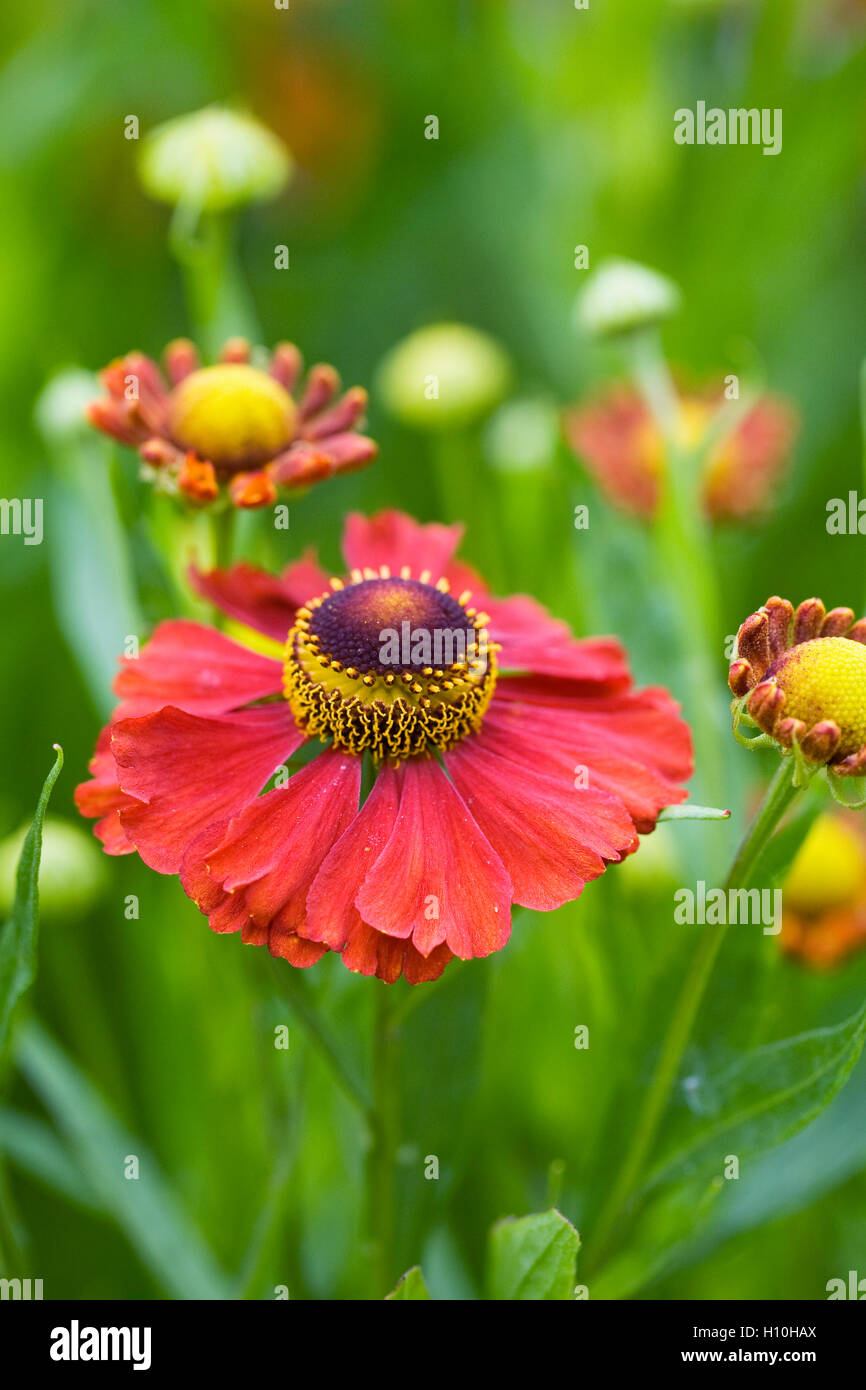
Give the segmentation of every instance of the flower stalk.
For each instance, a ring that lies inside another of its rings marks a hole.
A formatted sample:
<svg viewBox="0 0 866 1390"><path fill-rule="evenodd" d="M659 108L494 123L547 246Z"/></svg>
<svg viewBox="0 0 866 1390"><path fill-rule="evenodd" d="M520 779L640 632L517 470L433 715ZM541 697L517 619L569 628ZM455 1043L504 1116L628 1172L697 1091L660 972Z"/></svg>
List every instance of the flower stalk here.
<svg viewBox="0 0 866 1390"><path fill-rule="evenodd" d="M594 1262L598 1264L606 1253L621 1213L638 1185L651 1152L727 930L727 925L705 928L693 957L672 1014L660 1056L635 1127L631 1146L598 1223L594 1244ZM796 783L793 759L783 759L736 855L724 885L725 891L748 887L773 833L801 789Z"/></svg>
<svg viewBox="0 0 866 1390"><path fill-rule="evenodd" d="M395 1175L399 1127L397 1083L397 1032L386 985L379 984L375 991L372 1047L373 1095L370 1118L371 1138L367 1161L366 1221L368 1246L371 1258L373 1298L381 1299L394 1280L394 1257L396 1228Z"/></svg>

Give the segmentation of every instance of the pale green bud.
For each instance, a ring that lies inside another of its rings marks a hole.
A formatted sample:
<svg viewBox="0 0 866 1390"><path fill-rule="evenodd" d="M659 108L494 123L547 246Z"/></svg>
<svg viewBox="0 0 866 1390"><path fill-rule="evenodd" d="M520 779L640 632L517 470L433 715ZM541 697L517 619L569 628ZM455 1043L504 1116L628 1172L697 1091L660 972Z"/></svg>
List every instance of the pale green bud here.
<svg viewBox="0 0 866 1390"><path fill-rule="evenodd" d="M154 129L144 141L138 170L145 190L156 199L173 204L184 202L206 211L219 211L275 196L288 181L292 168L291 154L279 138L252 117L215 105L169 121Z"/></svg>
<svg viewBox="0 0 866 1390"><path fill-rule="evenodd" d="M587 335L605 338L656 325L677 311L681 298L679 288L666 277L635 262L621 259L612 259L601 263L575 301L574 318L576 326Z"/></svg>
<svg viewBox="0 0 866 1390"><path fill-rule="evenodd" d="M101 853L92 836L77 826L54 817L47 817L44 823L42 853L39 876L39 895L41 915L46 919L65 920L83 916L99 895L105 882L105 868ZM18 863L29 828L29 823L6 837L0 844L0 922L5 921L14 901Z"/></svg>
<svg viewBox="0 0 866 1390"><path fill-rule="evenodd" d="M508 358L496 341L477 329L458 323L441 323L417 330L395 346L384 359L379 371L379 394L387 409L403 423L415 428L434 431L457 429L474 423L489 413L507 392L511 379L511 366Z"/></svg>
<svg viewBox="0 0 866 1390"><path fill-rule="evenodd" d="M503 404L486 426L484 436L485 453L493 467L499 472L513 474L538 472L548 467L556 451L559 438L559 419L557 410L549 399L537 397L533 398L525 397Z"/></svg>

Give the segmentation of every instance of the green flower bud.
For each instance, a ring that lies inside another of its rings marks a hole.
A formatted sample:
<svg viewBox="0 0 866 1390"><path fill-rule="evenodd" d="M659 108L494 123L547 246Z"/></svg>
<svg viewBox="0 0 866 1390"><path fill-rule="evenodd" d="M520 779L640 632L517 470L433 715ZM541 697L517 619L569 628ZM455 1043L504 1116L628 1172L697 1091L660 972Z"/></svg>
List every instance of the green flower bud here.
<svg viewBox="0 0 866 1390"><path fill-rule="evenodd" d="M443 323L420 329L397 344L384 359L379 371L379 393L387 409L403 423L415 428L434 431L458 429L472 424L487 415L507 392L511 378L511 366L506 354L492 338L477 329L458 323Z"/></svg>
<svg viewBox="0 0 866 1390"><path fill-rule="evenodd" d="M555 454L559 438L559 420L556 408L549 399L524 397L504 404L489 421L484 434L485 452L491 464L498 472L512 474L536 473L548 467Z"/></svg>
<svg viewBox="0 0 866 1390"><path fill-rule="evenodd" d="M105 868L101 854L91 836L76 826L54 817L47 817L44 823L42 851L39 879L39 895L41 915L46 919L73 920L83 916L99 895L105 882ZM29 828L29 823L6 837L0 844L0 921L5 921L14 901L18 863Z"/></svg>
<svg viewBox="0 0 866 1390"><path fill-rule="evenodd" d="M99 392L99 381L93 374L78 368L68 368L59 372L48 381L37 400L34 411L34 419L41 434L47 441L60 442L86 436L90 432L85 416L85 409Z"/></svg>
<svg viewBox="0 0 866 1390"><path fill-rule="evenodd" d="M275 196L287 182L292 168L291 154L278 137L250 116L215 105L161 124L145 139L138 168L144 188L155 199L173 204L187 202L205 211L219 211Z"/></svg>
<svg viewBox="0 0 866 1390"><path fill-rule="evenodd" d="M602 263L591 277L575 302L574 317L576 326L587 335L604 338L654 326L678 310L681 299L679 288L668 278L637 263L622 259L612 259Z"/></svg>

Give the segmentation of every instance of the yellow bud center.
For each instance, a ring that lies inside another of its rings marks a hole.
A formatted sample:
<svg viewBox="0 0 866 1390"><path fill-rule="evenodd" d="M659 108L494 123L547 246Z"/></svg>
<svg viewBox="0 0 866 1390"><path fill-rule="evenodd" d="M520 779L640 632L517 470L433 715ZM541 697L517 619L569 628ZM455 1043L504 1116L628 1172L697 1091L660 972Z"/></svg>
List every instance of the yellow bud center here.
<svg viewBox="0 0 866 1390"><path fill-rule="evenodd" d="M769 671L785 694L784 716L801 720L809 727L822 720L833 720L841 731L840 754L845 756L855 753L866 743L866 645L843 637L815 638L788 650Z"/></svg>
<svg viewBox="0 0 866 1390"><path fill-rule="evenodd" d="M170 426L172 436L177 444L226 471L250 468L265 462L285 448L293 437L296 417L295 403L282 385L266 373L246 364L230 363L203 368L193 372L176 387L171 399Z"/></svg>
<svg viewBox="0 0 866 1390"><path fill-rule="evenodd" d="M814 824L795 859L783 887L783 899L785 907L808 916L852 904L866 885L866 847L852 826L838 815L823 815Z"/></svg>
<svg viewBox="0 0 866 1390"><path fill-rule="evenodd" d="M677 441L681 449L688 451L696 449L703 439L714 412L708 404L694 397L679 400L675 425ZM648 416L639 428L637 440L637 454L643 459L645 468L656 478L660 477L664 467L666 447L656 420Z"/></svg>

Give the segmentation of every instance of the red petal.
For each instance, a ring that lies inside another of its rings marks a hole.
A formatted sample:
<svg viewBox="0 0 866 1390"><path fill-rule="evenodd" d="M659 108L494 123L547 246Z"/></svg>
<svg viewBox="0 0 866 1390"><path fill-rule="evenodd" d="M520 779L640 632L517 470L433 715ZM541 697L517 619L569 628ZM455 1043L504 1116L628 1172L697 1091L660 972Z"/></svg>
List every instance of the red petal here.
<svg viewBox="0 0 866 1390"><path fill-rule="evenodd" d="M446 766L474 818L501 859L514 885L514 901L536 910L549 910L579 896L585 882L602 874L607 862L619 860L635 843L635 828L620 801L602 791L567 787L559 780L528 769L491 751L478 736L471 736L445 756Z"/></svg>
<svg viewBox="0 0 866 1390"><path fill-rule="evenodd" d="M343 963L352 971L367 976L375 975L386 983L394 983L402 972L410 985L438 979L453 956L451 950L444 944L437 947L426 957L420 954L411 942L388 936L360 923L342 954Z"/></svg>
<svg viewBox="0 0 866 1390"><path fill-rule="evenodd" d="M168 705L202 714L222 713L280 691L282 675L280 662L254 652L210 628L185 620L160 623L138 658L124 658L114 685L115 693L123 698L114 720L137 717Z"/></svg>
<svg viewBox="0 0 866 1390"><path fill-rule="evenodd" d="M407 515L396 511L384 511L369 519L359 513L351 513L346 520L343 536L343 553L349 569L370 567L377 570L384 565L396 573L403 565L410 565L414 576L429 568L434 582L443 575L456 550L464 528L458 524L446 526L437 523L422 525Z"/></svg>
<svg viewBox="0 0 866 1390"><path fill-rule="evenodd" d="M288 566L280 578L241 561L228 570L203 572L192 566L187 573L194 590L232 618L282 643L293 625L296 609L309 599L323 592L328 586L328 576L318 565L311 550L302 559Z"/></svg>
<svg viewBox="0 0 866 1390"><path fill-rule="evenodd" d="M654 691L628 693L609 701L576 702L573 710L495 698L486 716L479 740L491 751L561 781L564 787L574 787L579 774L586 776L586 785L614 794L622 801L640 832L651 831L662 807L684 801L688 793L677 783L691 774L690 739L687 727L677 716L677 706L670 700L660 707Z"/></svg>
<svg viewBox="0 0 866 1390"><path fill-rule="evenodd" d="M310 963L327 949L317 943L296 940L297 929L304 924L307 893L326 855L358 811L361 759L327 750L289 780L288 784L255 800L225 828L218 845L208 853L206 865L191 854L183 866L182 881L217 930L235 930L251 919L253 940L262 941L266 932L270 952L297 963ZM214 883L223 891L217 907ZM228 913L232 925L224 925Z"/></svg>
<svg viewBox="0 0 866 1390"><path fill-rule="evenodd" d="M304 437L310 440L319 440L351 430L365 412L368 401L368 393L361 386L348 389L333 407L306 422L302 432Z"/></svg>
<svg viewBox="0 0 866 1390"><path fill-rule="evenodd" d="M381 770L368 797L360 811L323 861L308 895L306 907L306 922L300 930L306 938L326 943L331 949L341 951L357 932L368 931L355 905L355 898L370 867L375 863L391 835L397 817L400 797L397 774L387 764ZM401 947L398 954L401 964L403 951Z"/></svg>
<svg viewBox="0 0 866 1390"><path fill-rule="evenodd" d="M177 873L190 843L211 824L226 821L254 798L270 776L304 740L285 704L225 715L206 718L169 707L137 719L125 720L113 726L111 742L122 790L145 804L132 806L120 812L122 825L146 863L162 873Z"/></svg>
<svg viewBox="0 0 866 1390"><path fill-rule="evenodd" d="M98 818L93 831L104 845L106 852L115 855L132 853L136 848L128 839L119 819L119 810L137 804L133 798L124 794L117 785L117 771L110 745L111 726L106 726L100 733L95 752L89 764L94 780L79 784L75 789L74 799L80 813L89 818Z"/></svg>
<svg viewBox="0 0 866 1390"><path fill-rule="evenodd" d="M485 596L479 602L490 616L488 627L490 639L502 645L497 659L502 670L519 670L592 684L602 684L608 691L627 689L631 682L625 653L618 642L613 638L575 639L565 623L552 617L544 607L528 596L519 595L504 599L497 599Z"/></svg>
<svg viewBox="0 0 866 1390"><path fill-rule="evenodd" d="M504 868L440 766L434 760L412 760L399 769L400 801L396 822L384 850L369 870L355 902L364 920L378 930L397 937L411 938L414 945L425 957L444 942L461 959L487 955L505 945L510 933L511 884Z"/></svg>

